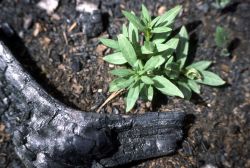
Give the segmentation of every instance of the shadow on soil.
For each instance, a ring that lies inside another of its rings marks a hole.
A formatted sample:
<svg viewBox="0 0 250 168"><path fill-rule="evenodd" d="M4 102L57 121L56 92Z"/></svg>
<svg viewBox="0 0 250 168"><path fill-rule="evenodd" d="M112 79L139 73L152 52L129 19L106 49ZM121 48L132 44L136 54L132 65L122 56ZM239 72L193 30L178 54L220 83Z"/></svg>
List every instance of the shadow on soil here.
<svg viewBox="0 0 250 168"><path fill-rule="evenodd" d="M240 3L241 2L236 2L234 3L233 3L229 5L223 9L221 11L222 16L223 15L229 13L234 13L237 9L237 8Z"/></svg>

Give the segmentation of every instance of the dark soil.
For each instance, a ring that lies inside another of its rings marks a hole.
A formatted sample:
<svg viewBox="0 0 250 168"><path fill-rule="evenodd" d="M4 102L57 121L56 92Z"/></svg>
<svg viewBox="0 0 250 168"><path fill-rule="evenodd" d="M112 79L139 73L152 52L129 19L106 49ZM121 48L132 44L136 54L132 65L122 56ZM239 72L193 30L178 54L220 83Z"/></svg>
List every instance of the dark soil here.
<svg viewBox="0 0 250 168"><path fill-rule="evenodd" d="M3 28L4 23L11 25L18 34L23 43L27 48L27 52L21 53L22 63L45 88L51 94L70 106L87 111L96 111L109 95L108 90L108 84L112 78L107 72L112 68L102 60L103 55L109 52L105 47L99 44L98 37L115 37L120 31L121 25L126 21L121 14L121 9L127 9L139 12L141 2L145 3L154 15L158 15L158 11L164 6L168 9L178 4L182 4L184 9L176 24L176 29L184 24L188 27L191 38L191 46L190 57L195 60L210 60L214 63L211 69L227 81L227 85L219 88L203 87L201 95L193 95L191 101L157 95L153 103L138 101L136 108L130 113L142 113L148 111L173 111L177 109L183 110L189 113L186 131L186 138L175 155L163 157L129 165L131 167L165 168L180 167L207 167L246 168L250 167L250 56L250 3L245 0L233 1L230 6L222 10L218 10L212 7L212 0L173 0L104 0L99 3L100 11L97 15L103 23L99 34L100 29L91 27L92 31L86 34L82 33L82 26L91 23L91 17L81 15L75 11L75 1L62 0L53 15L49 15L44 11L36 7L37 0L0 0L0 24ZM0 119L0 167L23 167L16 158L9 136L5 131ZM220 51L215 47L214 36L215 28L219 25L229 29L232 44L228 47L233 54L229 57L220 57ZM101 112L124 114L124 105L123 96L116 98L101 110ZM74 22L79 24L71 31L67 31ZM82 21L81 17L90 19ZM1 107L5 101L1 100ZM97 3L100 1L90 0Z"/></svg>

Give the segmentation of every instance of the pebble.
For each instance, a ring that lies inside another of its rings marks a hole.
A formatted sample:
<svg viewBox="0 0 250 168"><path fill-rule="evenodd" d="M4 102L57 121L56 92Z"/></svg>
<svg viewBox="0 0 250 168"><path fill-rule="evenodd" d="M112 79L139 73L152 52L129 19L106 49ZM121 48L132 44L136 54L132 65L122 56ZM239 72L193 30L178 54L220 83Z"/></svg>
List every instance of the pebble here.
<svg viewBox="0 0 250 168"><path fill-rule="evenodd" d="M6 106L9 102L8 103L8 98L4 98L3 101L3 102Z"/></svg>
<svg viewBox="0 0 250 168"><path fill-rule="evenodd" d="M115 114L119 114L120 113L118 109L115 107L112 108L112 113Z"/></svg>
<svg viewBox="0 0 250 168"><path fill-rule="evenodd" d="M107 46L101 44L97 46L96 51L98 54L99 55L103 55L104 52L107 48Z"/></svg>
<svg viewBox="0 0 250 168"><path fill-rule="evenodd" d="M109 64L109 68L114 68L115 66L113 64Z"/></svg>
<svg viewBox="0 0 250 168"><path fill-rule="evenodd" d="M47 10L45 11L49 14L53 13L56 8L57 8L59 4L59 0L40 0L37 4L37 5L40 9Z"/></svg>
<svg viewBox="0 0 250 168"><path fill-rule="evenodd" d="M218 167L211 164L207 164L201 167L202 168L216 168Z"/></svg>
<svg viewBox="0 0 250 168"><path fill-rule="evenodd" d="M83 12L85 12L93 14L94 11L97 10L98 10L98 4L96 4L89 2L85 0L77 0L76 3L76 11Z"/></svg>
<svg viewBox="0 0 250 168"><path fill-rule="evenodd" d="M38 23L35 23L33 32L33 36L36 37L37 37L42 30L42 28L41 24L37 22Z"/></svg>
<svg viewBox="0 0 250 168"><path fill-rule="evenodd" d="M146 106L147 108L151 108L152 104L149 100L147 103L146 101Z"/></svg>
<svg viewBox="0 0 250 168"><path fill-rule="evenodd" d="M157 15L163 15L166 11L166 7L164 6L160 6L158 9L157 13L159 14Z"/></svg>
<svg viewBox="0 0 250 168"><path fill-rule="evenodd" d="M51 16L52 21L53 20L57 20L57 21L61 19L60 15L59 15L55 13L54 12Z"/></svg>

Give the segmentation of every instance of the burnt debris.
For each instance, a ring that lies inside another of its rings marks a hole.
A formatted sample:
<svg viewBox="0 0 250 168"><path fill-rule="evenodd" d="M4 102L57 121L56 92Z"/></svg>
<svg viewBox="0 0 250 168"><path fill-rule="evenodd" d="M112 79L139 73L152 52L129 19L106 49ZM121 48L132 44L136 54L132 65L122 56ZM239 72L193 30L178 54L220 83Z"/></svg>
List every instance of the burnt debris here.
<svg viewBox="0 0 250 168"><path fill-rule="evenodd" d="M78 167L111 167L120 165L139 160L171 154L176 150L178 142L182 140L183 136L182 130L185 113L181 112L172 112L164 113L152 112L141 115L133 116L109 115L78 111L68 107L53 98L45 92L21 66L14 56L10 52L1 41L0 46L0 63L1 89L5 94L9 103L5 106L11 106L15 108L3 108L3 112L8 129L12 134L16 152L26 167Z"/></svg>

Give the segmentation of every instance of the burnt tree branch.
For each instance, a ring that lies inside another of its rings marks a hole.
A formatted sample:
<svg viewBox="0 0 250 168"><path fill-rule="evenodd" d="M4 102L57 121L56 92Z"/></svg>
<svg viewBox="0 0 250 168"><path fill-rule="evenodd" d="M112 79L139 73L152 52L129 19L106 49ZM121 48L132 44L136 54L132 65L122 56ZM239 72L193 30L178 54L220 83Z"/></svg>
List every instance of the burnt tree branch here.
<svg viewBox="0 0 250 168"><path fill-rule="evenodd" d="M120 165L139 160L171 154L177 149L177 142L181 140L183 136L182 127L185 114L181 112L151 112L136 116L110 115L79 111L66 106L46 93L32 78L22 67L16 59L4 45L1 41L0 44L0 87L2 92L4 92L8 100L7 105L13 107L4 109L4 115L8 120L7 126L13 131L13 140L16 152L26 167L30 168L34 167L43 168L54 167L52 168L71 167L111 167Z"/></svg>

